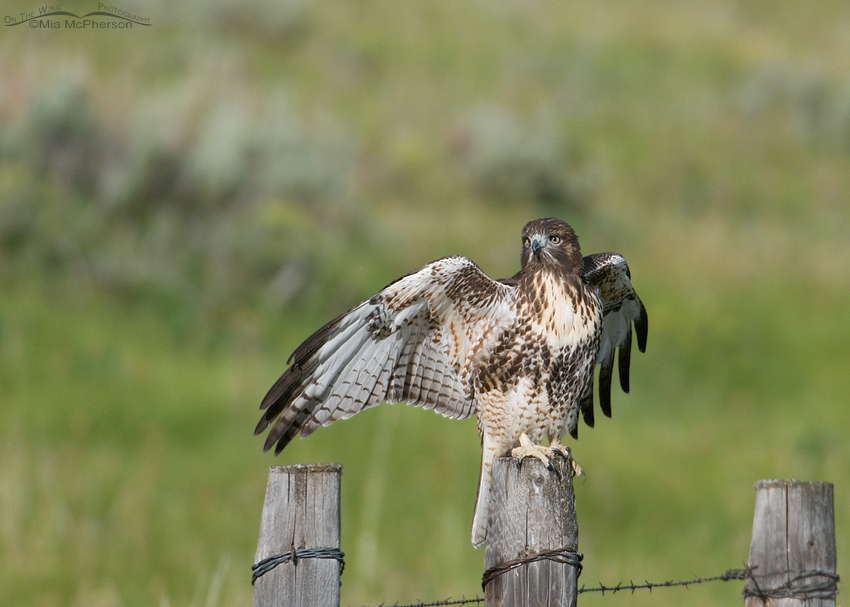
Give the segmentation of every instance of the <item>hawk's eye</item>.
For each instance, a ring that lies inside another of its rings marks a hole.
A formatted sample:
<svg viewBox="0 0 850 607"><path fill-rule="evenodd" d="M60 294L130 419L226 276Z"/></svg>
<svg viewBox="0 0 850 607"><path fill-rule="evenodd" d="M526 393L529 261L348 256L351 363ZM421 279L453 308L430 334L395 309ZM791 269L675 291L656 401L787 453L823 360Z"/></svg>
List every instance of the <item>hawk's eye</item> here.
<svg viewBox="0 0 850 607"><path fill-rule="evenodd" d="M550 242L557 245L561 243L562 239L560 236L556 235L552 235L550 238Z"/></svg>
<svg viewBox="0 0 850 607"><path fill-rule="evenodd" d="M523 237L523 245L525 246L529 246L530 244L530 239L527 237Z"/></svg>

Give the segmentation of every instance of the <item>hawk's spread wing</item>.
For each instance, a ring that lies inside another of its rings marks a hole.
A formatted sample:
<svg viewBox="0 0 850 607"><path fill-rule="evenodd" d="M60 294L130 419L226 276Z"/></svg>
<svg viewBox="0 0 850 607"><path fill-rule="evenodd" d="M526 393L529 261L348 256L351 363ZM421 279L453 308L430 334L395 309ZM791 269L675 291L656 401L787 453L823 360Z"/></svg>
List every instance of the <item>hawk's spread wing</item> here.
<svg viewBox="0 0 850 607"><path fill-rule="evenodd" d="M278 417L265 442L265 450L277 442L275 452L279 453L298 432L306 436L322 425L327 425L385 401L392 403L401 402L433 409L449 418L465 418L475 413L472 395L465 381L467 362L493 329L506 326L514 320L513 287L491 280L469 259L456 256L438 260L392 283L372 298L325 325L298 347L290 358L291 365L270 390L261 404L261 409L267 409L254 432L258 435Z"/></svg>
<svg viewBox="0 0 850 607"><path fill-rule="evenodd" d="M628 265L623 257L614 253L601 253L584 257L584 280L596 289L604 307L603 328L597 362L601 366L599 376L599 388L600 408L606 416L611 417L611 388L615 349L619 348L618 363L620 384L624 392L629 392L629 372L633 322L637 334L638 346L641 352L645 352L648 327L648 317L642 302L632 287ZM594 423L593 408L593 386L583 397L580 406L586 423L592 427Z"/></svg>

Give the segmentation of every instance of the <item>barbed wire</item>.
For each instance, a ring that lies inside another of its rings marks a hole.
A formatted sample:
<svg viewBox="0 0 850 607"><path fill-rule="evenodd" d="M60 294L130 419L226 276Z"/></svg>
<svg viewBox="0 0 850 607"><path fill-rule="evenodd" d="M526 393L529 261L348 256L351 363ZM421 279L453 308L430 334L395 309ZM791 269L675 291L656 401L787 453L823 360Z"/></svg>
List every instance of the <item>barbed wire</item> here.
<svg viewBox="0 0 850 607"><path fill-rule="evenodd" d="M629 591L633 594L636 590L647 589L651 592L654 588L683 587L717 581L752 580L754 589L748 587L741 593L745 596L759 597L765 605L767 599L780 597L807 598L817 597L824 598L833 598L838 594L837 583L841 580L835 573L824 571L799 571L791 570L758 576L753 573L757 566L738 569L729 569L720 575L709 577L696 577L690 580L655 582L646 581L639 585L631 581L627 584L620 583L615 586L606 586L600 583L597 587L588 588L584 586L576 590L578 594L589 592L612 593ZM395 603L391 606L382 603L379 607L436 607L482 603L486 600L476 594L475 598L448 599L428 603L420 602L403 605ZM783 574L794 575L789 581L775 588L760 588L755 577L763 578L774 574ZM800 586L794 586L795 583L812 577L821 577L827 579Z"/></svg>
<svg viewBox="0 0 850 607"><path fill-rule="evenodd" d="M582 587L577 590L578 593L590 592L613 593L626 590L649 589L650 591L654 588L677 586L685 586L719 580L746 579L745 574L749 574L750 569L731 569L719 576L704 578L698 577L693 580L683 581L670 581L659 583L646 582L642 584L620 584L608 587L601 584L597 587L589 588ZM465 605L475 603L483 603L486 598L477 596L473 598L463 598L454 600L450 597L444 600L426 603L420 602L403 605L396 604L388 605L382 603L379 607L436 607L458 605Z"/></svg>
<svg viewBox="0 0 850 607"><path fill-rule="evenodd" d="M400 605L397 603L390 605L382 603L377 607L437 607L459 605L464 605L476 603L483 603L486 598L477 596L474 598L464 598L452 600L451 597L440 601L431 602L427 603L421 602L405 605Z"/></svg>
<svg viewBox="0 0 850 607"><path fill-rule="evenodd" d="M629 584L618 583L616 586L605 586L601 584L597 587L587 588L583 586L577 590L578 593L591 592L600 592L604 595L607 592L614 593L627 590L633 591L640 589L647 589L651 592L653 588L682 586L686 587L693 585L715 581L746 580L751 576L753 568L746 568L742 569L730 569L718 576L709 577L705 578L701 577L696 577L691 580L669 581L658 583L646 581L642 584L636 584L630 580Z"/></svg>

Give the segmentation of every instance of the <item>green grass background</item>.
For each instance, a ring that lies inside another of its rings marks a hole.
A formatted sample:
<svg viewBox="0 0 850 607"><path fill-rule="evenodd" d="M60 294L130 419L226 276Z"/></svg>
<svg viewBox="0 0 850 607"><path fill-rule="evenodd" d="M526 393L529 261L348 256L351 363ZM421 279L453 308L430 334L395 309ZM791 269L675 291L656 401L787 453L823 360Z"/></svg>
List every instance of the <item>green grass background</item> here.
<svg viewBox="0 0 850 607"><path fill-rule="evenodd" d="M527 220L552 214L574 224L586 253L613 250L625 255L650 317L648 352L632 360L632 395L614 394L613 419L601 419L571 446L589 477L576 485L584 584L711 577L747 560L757 479L792 478L834 482L839 574L846 577L850 546L850 313L850 4L834 0L812 3L745 1L479 1L223 2L126 2L118 7L151 18L152 27L102 32L4 27L0 34L0 590L4 604L44 606L221 606L251 603L250 575L269 465L306 462L342 462L343 604L405 603L479 593L484 554L468 543L480 454L474 421L455 422L403 405L379 407L293 444L275 460L252 435L260 401L294 348L323 322L361 301L404 272L445 254L466 254L496 278L518 269L519 231ZM580 598L583 605L741 605L739 581L686 588ZM1 9L13 17L38 5L14 0ZM74 0L61 8L81 15L97 6Z"/></svg>

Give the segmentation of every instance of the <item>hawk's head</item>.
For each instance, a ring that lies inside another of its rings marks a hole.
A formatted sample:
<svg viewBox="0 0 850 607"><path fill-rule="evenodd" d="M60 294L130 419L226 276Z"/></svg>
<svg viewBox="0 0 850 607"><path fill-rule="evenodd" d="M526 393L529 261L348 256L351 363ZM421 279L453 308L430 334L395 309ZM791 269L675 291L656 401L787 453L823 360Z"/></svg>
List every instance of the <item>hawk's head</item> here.
<svg viewBox="0 0 850 607"><path fill-rule="evenodd" d="M522 245L521 264L523 269L543 268L571 272L578 272L582 270L583 262L577 237L571 226L560 220L553 218L533 220L525 226L522 232Z"/></svg>

